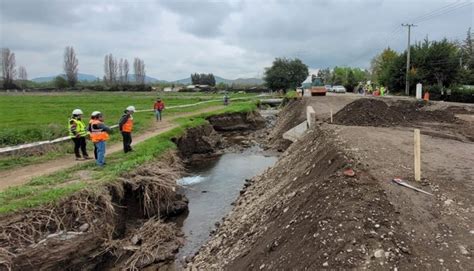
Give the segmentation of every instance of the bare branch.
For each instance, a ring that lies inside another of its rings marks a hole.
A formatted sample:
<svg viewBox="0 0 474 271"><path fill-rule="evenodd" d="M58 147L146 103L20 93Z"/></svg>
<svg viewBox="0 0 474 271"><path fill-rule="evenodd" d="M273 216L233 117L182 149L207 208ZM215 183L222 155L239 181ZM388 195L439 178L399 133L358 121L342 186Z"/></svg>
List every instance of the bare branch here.
<svg viewBox="0 0 474 271"><path fill-rule="evenodd" d="M27 72L25 67L24 66L20 66L19 69L19 74L18 79L24 81L28 80Z"/></svg>
<svg viewBox="0 0 474 271"><path fill-rule="evenodd" d="M1 58L0 60L2 68L2 77L4 85L7 88L12 85L16 75L16 71L15 67L16 65L15 54L8 48L2 48L1 53Z"/></svg>
<svg viewBox="0 0 474 271"><path fill-rule="evenodd" d="M145 70L145 65L143 60L139 58L135 58L134 61L134 65L135 79L138 85L139 84L145 84L145 79L146 75Z"/></svg>
<svg viewBox="0 0 474 271"><path fill-rule="evenodd" d="M68 45L65 49L64 56L64 71L68 82L71 87L75 86L78 80L77 75L78 77L78 65L79 63L77 58L73 47Z"/></svg>

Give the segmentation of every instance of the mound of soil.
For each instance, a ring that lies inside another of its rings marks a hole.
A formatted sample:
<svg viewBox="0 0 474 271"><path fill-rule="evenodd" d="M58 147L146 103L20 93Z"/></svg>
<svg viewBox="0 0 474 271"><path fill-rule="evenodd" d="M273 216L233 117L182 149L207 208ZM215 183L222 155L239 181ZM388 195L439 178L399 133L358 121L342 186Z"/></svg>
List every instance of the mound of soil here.
<svg viewBox="0 0 474 271"><path fill-rule="evenodd" d="M401 125L407 125L424 122L434 122L447 123L454 122L456 119L453 113L448 110L429 110L429 106L426 106L424 102L398 100L390 106L382 100L376 99L359 99L346 106L334 115L334 122L341 125L387 127Z"/></svg>
<svg viewBox="0 0 474 271"><path fill-rule="evenodd" d="M269 135L269 144L272 148L283 150L287 149L292 142L288 140L282 138L282 135L289 130L306 120L306 101L303 99L299 99L295 100L291 100L281 111L278 115L279 115L274 127L271 131Z"/></svg>
<svg viewBox="0 0 474 271"><path fill-rule="evenodd" d="M355 162L348 158L341 149L341 143L334 140L335 135L328 131L316 129L306 134L298 143L292 144L275 166L249 182L242 195L235 204L235 208L224 220L214 236L197 254L188 268L200 270L316 270L324 268L343 269L360 268L377 269L381 267L388 270L407 262L406 256L410 250L393 207L377 181L361 169L354 166ZM347 177L342 173L350 166L356 171L356 177Z"/></svg>

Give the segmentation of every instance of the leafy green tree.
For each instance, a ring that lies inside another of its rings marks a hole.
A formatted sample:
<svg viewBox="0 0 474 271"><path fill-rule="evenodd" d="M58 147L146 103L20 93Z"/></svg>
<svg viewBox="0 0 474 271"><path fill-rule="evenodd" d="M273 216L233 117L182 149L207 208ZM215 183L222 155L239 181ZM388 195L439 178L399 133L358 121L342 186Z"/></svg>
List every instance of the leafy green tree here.
<svg viewBox="0 0 474 271"><path fill-rule="evenodd" d="M389 47L380 54L373 58L371 62L372 80L382 85L388 85L390 77L390 67L398 56L397 52L396 52Z"/></svg>
<svg viewBox="0 0 474 271"><path fill-rule="evenodd" d="M466 38L463 42L460 47L461 51L461 55L460 57L462 65L459 72L458 81L461 84L470 85L474 85L474 44L473 46L474 41L471 32L471 28L469 28L467 33Z"/></svg>
<svg viewBox="0 0 474 271"><path fill-rule="evenodd" d="M463 43L461 47L462 57L465 68L466 67L472 71L474 71L474 41L472 37L471 28L469 28L467 32L466 38Z"/></svg>
<svg viewBox="0 0 474 271"><path fill-rule="evenodd" d="M56 76L54 80L54 84L56 88L67 88L69 86L69 82L62 76Z"/></svg>
<svg viewBox="0 0 474 271"><path fill-rule="evenodd" d="M351 70L348 71L347 79L344 85L347 90L348 91L352 93L357 84L356 77L355 79L354 72Z"/></svg>
<svg viewBox="0 0 474 271"><path fill-rule="evenodd" d="M228 88L228 85L223 82L221 82L215 86L218 88L216 89L223 90Z"/></svg>
<svg viewBox="0 0 474 271"><path fill-rule="evenodd" d="M265 69L264 79L267 87L274 90L282 89L285 93L288 89L297 87L309 76L308 66L306 65L299 59L276 58L273 63L271 67Z"/></svg>
<svg viewBox="0 0 474 271"><path fill-rule="evenodd" d="M330 84L331 82L331 72L329 68L325 68L318 71L318 77L320 77L324 84Z"/></svg>

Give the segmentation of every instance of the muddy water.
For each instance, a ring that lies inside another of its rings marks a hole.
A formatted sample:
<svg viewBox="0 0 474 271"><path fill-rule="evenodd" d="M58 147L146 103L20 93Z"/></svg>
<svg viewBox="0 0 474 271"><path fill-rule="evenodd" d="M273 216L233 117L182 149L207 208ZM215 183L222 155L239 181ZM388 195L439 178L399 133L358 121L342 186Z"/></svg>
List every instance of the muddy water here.
<svg viewBox="0 0 474 271"><path fill-rule="evenodd" d="M189 213L183 224L183 231L186 236L186 242L177 256L178 262L187 256L193 255L205 242L209 238L209 234L214 227L215 222L221 221L222 217L232 209L231 203L238 197L239 191L243 186L245 180L259 174L276 162L277 158L276 156L265 155L262 150L257 147L252 147L241 153L227 153L215 159L201 163L189 171L194 175L178 180L178 184L185 186L184 192L189 200Z"/></svg>

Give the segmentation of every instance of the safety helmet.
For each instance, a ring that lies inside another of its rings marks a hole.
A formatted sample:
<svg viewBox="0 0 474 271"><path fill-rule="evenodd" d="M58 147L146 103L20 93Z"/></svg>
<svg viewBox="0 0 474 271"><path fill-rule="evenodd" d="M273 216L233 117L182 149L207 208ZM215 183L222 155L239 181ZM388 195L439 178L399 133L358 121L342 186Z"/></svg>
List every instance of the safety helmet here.
<svg viewBox="0 0 474 271"><path fill-rule="evenodd" d="M126 110L131 112L135 112L135 107L133 106L128 106L126 109Z"/></svg>
<svg viewBox="0 0 474 271"><path fill-rule="evenodd" d="M76 109L72 111L72 115L82 115L83 113L84 112L80 109Z"/></svg>
<svg viewBox="0 0 474 271"><path fill-rule="evenodd" d="M101 113L100 111L95 111L91 113L91 117L95 117L102 114Z"/></svg>

